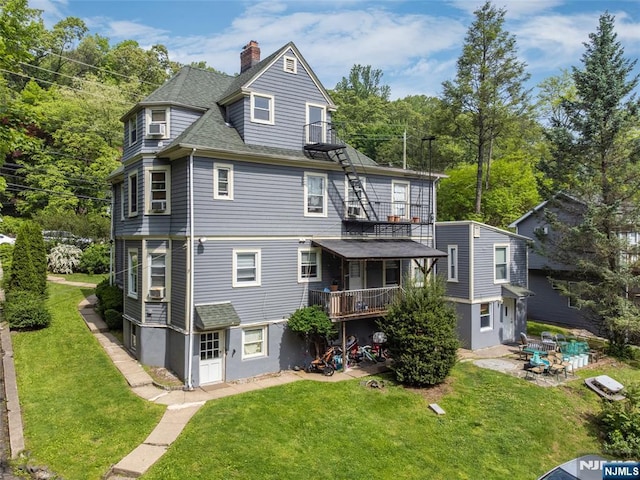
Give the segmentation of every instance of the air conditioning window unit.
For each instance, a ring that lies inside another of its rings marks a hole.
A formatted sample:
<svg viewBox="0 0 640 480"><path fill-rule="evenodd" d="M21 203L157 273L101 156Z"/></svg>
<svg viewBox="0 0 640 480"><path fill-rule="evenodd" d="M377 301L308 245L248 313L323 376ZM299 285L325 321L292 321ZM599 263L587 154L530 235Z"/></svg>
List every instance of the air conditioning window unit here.
<svg viewBox="0 0 640 480"><path fill-rule="evenodd" d="M163 287L151 287L149 291L149 297L152 299L163 299L165 296L165 288Z"/></svg>
<svg viewBox="0 0 640 480"><path fill-rule="evenodd" d="M148 133L149 135L158 136L164 136L166 131L166 124L162 122L153 122L148 125Z"/></svg>
<svg viewBox="0 0 640 480"><path fill-rule="evenodd" d="M352 217L356 217L360 215L361 209L360 211L360 207L356 207L353 206L349 207L348 208L348 216Z"/></svg>
<svg viewBox="0 0 640 480"><path fill-rule="evenodd" d="M162 212L166 211L166 200L157 200L155 201L151 201L151 210L155 212Z"/></svg>

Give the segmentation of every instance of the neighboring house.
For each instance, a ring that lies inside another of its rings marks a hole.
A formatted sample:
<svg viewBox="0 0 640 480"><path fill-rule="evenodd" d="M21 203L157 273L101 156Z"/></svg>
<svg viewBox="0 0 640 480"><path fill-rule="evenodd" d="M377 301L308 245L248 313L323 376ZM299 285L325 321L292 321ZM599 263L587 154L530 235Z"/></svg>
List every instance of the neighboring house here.
<svg viewBox="0 0 640 480"><path fill-rule="evenodd" d="M545 219L545 214L550 213L557 216L559 220L566 224L575 224L580 217L585 207L584 203L573 197L563 193L559 193L551 200L544 201L512 223L510 227L515 228L517 233L531 238L533 242L529 257L529 287L536 292L536 296L530 299L528 305L529 318L540 322L556 324L565 327L595 329L594 325L585 318L570 296L561 295L558 286L558 282L565 282L569 290L575 280L573 266L561 264L553 261L541 254L540 245L540 237L546 237L552 239L554 235L553 229Z"/></svg>
<svg viewBox="0 0 640 480"><path fill-rule="evenodd" d="M435 184L441 175L383 167L340 141L330 120L336 105L293 43L288 44L261 61L258 43L251 41L241 53L241 73L235 77L187 66L123 116L125 143L121 167L110 176L113 186L113 228L116 283L124 289L124 344L143 364L168 367L184 379L186 387L245 378L289 369L310 360L303 342L286 328L288 316L301 306L320 305L337 325L342 337L355 334L365 343L376 329L375 322L399 293L406 275L423 276L444 253L434 248Z"/></svg>
<svg viewBox="0 0 640 480"><path fill-rule="evenodd" d="M520 332L526 332L527 303L533 294L527 282L527 263L529 238L473 221L454 221L450 222L438 222L436 226L437 249L447 253L448 257L437 264L437 272L445 278L448 299L455 303L459 318L458 335L463 348L477 349L517 341Z"/></svg>

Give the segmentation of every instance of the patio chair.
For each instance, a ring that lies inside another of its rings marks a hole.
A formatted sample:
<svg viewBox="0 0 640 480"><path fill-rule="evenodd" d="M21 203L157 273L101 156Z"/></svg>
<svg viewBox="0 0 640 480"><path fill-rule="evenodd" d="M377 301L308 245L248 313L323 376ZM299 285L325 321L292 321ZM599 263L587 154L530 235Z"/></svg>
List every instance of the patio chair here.
<svg viewBox="0 0 640 480"><path fill-rule="evenodd" d="M559 381L559 374L564 372L566 379L568 375L567 370L570 363L563 360L561 354L559 355L555 352L549 352L548 357L549 362L549 366L548 371L549 375L555 375L557 381Z"/></svg>
<svg viewBox="0 0 640 480"><path fill-rule="evenodd" d="M556 335L555 333L555 341L558 342L566 342L567 340L565 335L561 333L557 333Z"/></svg>

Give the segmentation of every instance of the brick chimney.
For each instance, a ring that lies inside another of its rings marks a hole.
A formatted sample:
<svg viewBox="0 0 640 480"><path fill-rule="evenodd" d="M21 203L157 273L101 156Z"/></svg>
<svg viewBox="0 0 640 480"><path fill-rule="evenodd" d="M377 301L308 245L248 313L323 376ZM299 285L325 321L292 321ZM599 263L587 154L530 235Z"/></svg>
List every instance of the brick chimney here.
<svg viewBox="0 0 640 480"><path fill-rule="evenodd" d="M260 62L260 49L257 41L251 40L248 44L244 46L242 51L240 55L241 65L240 73L242 73L255 65Z"/></svg>

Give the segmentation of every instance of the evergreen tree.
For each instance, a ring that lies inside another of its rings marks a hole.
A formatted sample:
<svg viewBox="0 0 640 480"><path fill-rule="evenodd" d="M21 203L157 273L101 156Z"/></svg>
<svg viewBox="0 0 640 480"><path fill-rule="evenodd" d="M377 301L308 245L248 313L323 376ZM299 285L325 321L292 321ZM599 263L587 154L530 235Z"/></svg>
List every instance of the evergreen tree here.
<svg viewBox="0 0 640 480"><path fill-rule="evenodd" d="M504 30L505 10L496 8L488 1L475 12L476 19L468 30L462 53L457 62L457 73L455 81L447 81L443 83L443 101L447 106L459 137L474 145L477 168L476 182L475 213L479 215L482 211L482 193L489 183L490 168L495 140L501 136L506 128L528 112L528 92L523 89L523 83L530 77L525 71L525 64L517 60L516 38Z"/></svg>
<svg viewBox="0 0 640 480"><path fill-rule="evenodd" d="M444 381L456 361L459 344L456 331L457 317L454 307L444 299L445 287L441 277L435 276L426 281L424 286L407 285L404 294L389 310L384 320L379 324L379 328L386 334L389 353L394 360L392 368L397 380L404 384L419 386L434 385Z"/></svg>
<svg viewBox="0 0 640 480"><path fill-rule="evenodd" d="M640 156L638 127L640 120L638 115L640 104L633 93L638 84L638 76L630 77L636 62L625 59L623 50L614 31L614 17L607 13L600 16L597 32L590 34L582 60L582 68L572 68L572 74L575 90L570 97L564 98L548 132L552 148L552 158L540 165L551 182L552 189L564 189L577 200L574 204L579 206L574 224L549 213L547 220L554 232L543 241L544 254L557 263L573 266L576 283L562 289L564 293L571 296L582 310L595 316L614 345L624 346L634 333L640 332L640 311L632 300L640 285L639 271L634 264L638 252L627 242L628 234L640 233Z"/></svg>
<svg viewBox="0 0 640 480"><path fill-rule="evenodd" d="M13 291L19 290L32 292L42 297L46 297L47 260L46 253L46 249L40 228L38 225L32 222L24 222L19 230L14 247L8 290Z"/></svg>

